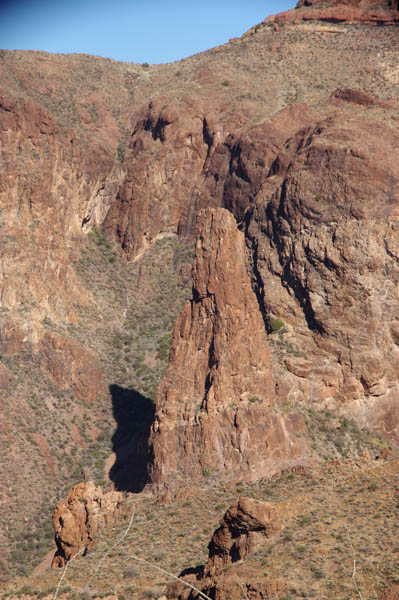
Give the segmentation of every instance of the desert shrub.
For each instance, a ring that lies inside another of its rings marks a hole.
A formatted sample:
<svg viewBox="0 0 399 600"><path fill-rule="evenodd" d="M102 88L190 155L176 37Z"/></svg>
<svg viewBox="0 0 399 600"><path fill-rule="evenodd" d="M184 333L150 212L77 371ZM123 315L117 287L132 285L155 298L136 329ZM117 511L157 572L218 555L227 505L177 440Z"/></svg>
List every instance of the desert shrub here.
<svg viewBox="0 0 399 600"><path fill-rule="evenodd" d="M271 324L271 332L273 333L278 331L284 327L284 322L279 318L277 318L273 320Z"/></svg>
<svg viewBox="0 0 399 600"><path fill-rule="evenodd" d="M316 579L321 579L325 576L323 572L319 567L312 565L311 565L310 569L311 569L313 576Z"/></svg>
<svg viewBox="0 0 399 600"><path fill-rule="evenodd" d="M157 356L159 360L163 361L167 361L169 356L169 349L171 341L171 336L169 332L168 332L160 339L158 343L158 347Z"/></svg>
<svg viewBox="0 0 399 600"><path fill-rule="evenodd" d="M162 594L162 589L158 587L151 587L143 590L143 594L144 598L150 598L154 599L159 598Z"/></svg>
<svg viewBox="0 0 399 600"><path fill-rule="evenodd" d="M128 579L137 577L139 575L140 571L139 567L136 565L131 565L124 570L124 577Z"/></svg>
<svg viewBox="0 0 399 600"><path fill-rule="evenodd" d="M123 163L125 151L125 147L123 143L121 142L119 142L117 149L117 158L118 162Z"/></svg>
<svg viewBox="0 0 399 600"><path fill-rule="evenodd" d="M261 403L262 401L262 399L257 396L254 396L249 398L249 402L254 403Z"/></svg>

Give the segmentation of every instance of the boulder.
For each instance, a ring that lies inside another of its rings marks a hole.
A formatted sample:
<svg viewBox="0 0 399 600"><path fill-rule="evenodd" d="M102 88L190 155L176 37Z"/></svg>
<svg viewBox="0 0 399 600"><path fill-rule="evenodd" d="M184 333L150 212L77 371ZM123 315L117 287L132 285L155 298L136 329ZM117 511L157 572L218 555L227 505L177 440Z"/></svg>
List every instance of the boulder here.
<svg viewBox="0 0 399 600"><path fill-rule="evenodd" d="M239 499L230 506L220 523L220 527L215 531L209 545L209 557L204 570L204 576L213 576L223 570L227 564L244 560L260 543L275 539L282 529L282 525L278 508L272 503L258 501L244 497Z"/></svg>
<svg viewBox="0 0 399 600"><path fill-rule="evenodd" d="M53 514L53 525L57 547L52 563L53 568L62 567L78 553L84 555L93 544L95 539L99 532L112 526L119 517L126 515L126 508L123 501L123 493L113 491L102 494L101 488L96 487L94 483L90 481L80 483L73 487L69 492L65 502L58 502Z"/></svg>

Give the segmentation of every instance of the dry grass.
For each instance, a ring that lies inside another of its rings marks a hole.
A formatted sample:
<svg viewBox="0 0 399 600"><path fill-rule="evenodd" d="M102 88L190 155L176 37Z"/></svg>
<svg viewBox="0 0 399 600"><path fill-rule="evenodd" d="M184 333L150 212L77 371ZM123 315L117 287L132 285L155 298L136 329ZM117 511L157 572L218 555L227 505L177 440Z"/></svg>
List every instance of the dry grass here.
<svg viewBox="0 0 399 600"><path fill-rule="evenodd" d="M264 481L252 483L241 482L228 486L219 481L203 480L187 499L163 505L141 495L136 498L136 517L125 539L110 553L88 588L92 597L105 597L114 593L120 598L143 598L156 588L160 597L170 580L165 574L157 572L146 560L177 576L183 569L204 564L207 554L207 544L223 513L239 495L278 503L291 499L296 507L296 516L284 523L285 528L277 542L259 547L246 561L261 577L284 580L289 585L289 598L350 599L356 593L352 580L354 555L356 560L356 580L363 598L375 600L382 589L390 584L399 582L399 550L396 533L396 507L399 488L399 461L362 463L359 459L340 462L328 462L304 473L290 473ZM83 589L104 554L127 528L122 522L114 531L104 536L87 556L72 563L62 584L70 586L69 591L58 596L75 598L78 591ZM12 595L20 596L24 585L29 584L36 595L56 585L60 576L59 571L51 571L27 582L19 581ZM353 547L353 554L348 538L349 534ZM141 559L139 565L134 557Z"/></svg>

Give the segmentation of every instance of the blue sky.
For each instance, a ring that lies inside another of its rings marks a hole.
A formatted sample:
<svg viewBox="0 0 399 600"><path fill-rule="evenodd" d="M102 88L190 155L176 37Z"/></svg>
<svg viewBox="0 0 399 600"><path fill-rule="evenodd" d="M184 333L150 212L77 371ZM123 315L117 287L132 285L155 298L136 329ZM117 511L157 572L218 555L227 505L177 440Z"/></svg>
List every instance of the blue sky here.
<svg viewBox="0 0 399 600"><path fill-rule="evenodd" d="M226 42L232 37L239 36L245 31L268 16L294 7L297 1L282 0L80 0L0 0L0 49L30 49L64 53L77 52L92 54L124 61L158 63L174 61Z"/></svg>

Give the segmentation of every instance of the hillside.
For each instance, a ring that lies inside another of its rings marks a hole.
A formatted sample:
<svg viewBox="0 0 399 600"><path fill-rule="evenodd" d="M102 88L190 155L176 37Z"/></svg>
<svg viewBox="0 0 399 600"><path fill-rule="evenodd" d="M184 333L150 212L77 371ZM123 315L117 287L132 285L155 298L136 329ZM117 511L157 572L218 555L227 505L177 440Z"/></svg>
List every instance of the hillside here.
<svg viewBox="0 0 399 600"><path fill-rule="evenodd" d="M340 536L353 524L357 510L341 513L340 501L359 505L359 537L349 532L360 553L373 545L378 568L364 557L363 598L374 598L396 580L394 541L387 532L394 530L395 458L358 467L365 450L374 459L385 446L395 453L399 439L398 387L399 355L397 186L399 179L399 44L396 8L384 2L321 3L314 1L267 20L225 45L169 65L138 65L83 55L52 55L41 52L0 51L1 224L0 385L2 392L0 491L0 574L21 598L23 585L40 594L57 583L58 572L46 571L32 579L32 571L53 548L51 511L74 484L91 479L106 490L122 491L127 508L137 503L145 531L138 529L150 557L160 552L159 564L176 573L205 562L207 543L224 510L241 494L265 499L272 484L275 499L304 497L300 502L313 504L323 557L332 542L325 540L324 518ZM258 577L260 567L289 586L273 592L276 597L350 597L349 585L329 554L324 570L311 560L303 573L297 565L301 552L288 540L290 548L287 557L279 541L271 554L253 559L247 575L231 568L232 578ZM154 575L151 570L127 575L116 568L97 581L98 593L145 597ZM74 592L113 534L103 531L104 540L75 565ZM193 520L205 521L190 555L188 548ZM376 485L375 503L366 508L369 487ZM298 532L301 548L313 543L302 530ZM138 578L137 591L127 591L129 578ZM308 479L315 479L314 493L305 490ZM287 528L300 527L299 516ZM383 529L384 545L376 548ZM385 514L383 527L375 514ZM319 567L326 577L313 575Z"/></svg>

